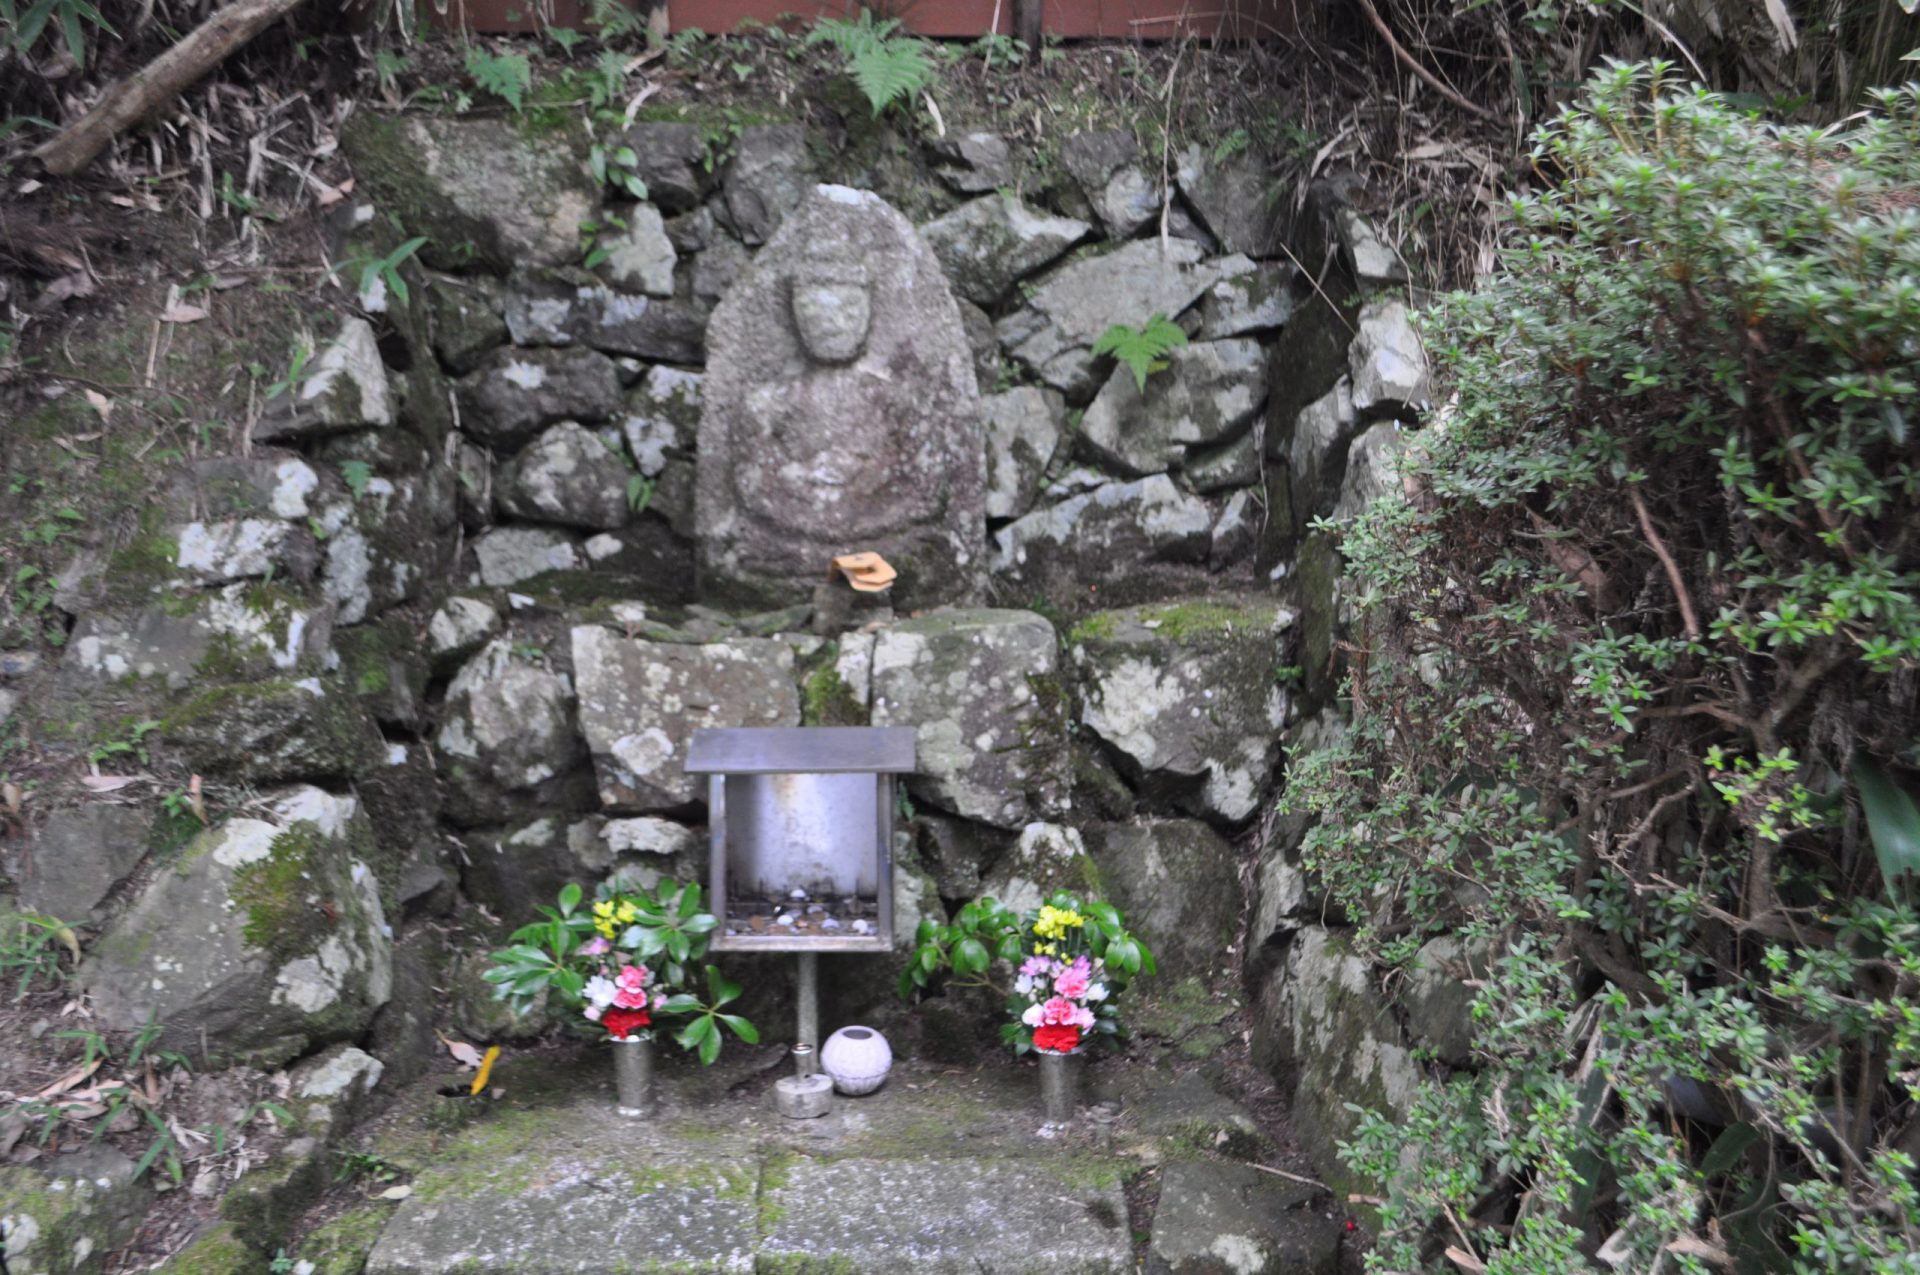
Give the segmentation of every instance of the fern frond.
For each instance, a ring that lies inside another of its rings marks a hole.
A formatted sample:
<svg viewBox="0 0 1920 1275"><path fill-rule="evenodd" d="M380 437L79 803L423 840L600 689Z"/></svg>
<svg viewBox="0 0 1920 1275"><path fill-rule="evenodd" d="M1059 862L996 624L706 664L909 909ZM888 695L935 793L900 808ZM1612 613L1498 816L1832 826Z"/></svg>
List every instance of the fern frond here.
<svg viewBox="0 0 1920 1275"><path fill-rule="evenodd" d="M933 82L934 70L927 58L925 42L915 39L883 39L870 42L852 55L850 68L855 82L869 101L876 117L888 106L897 100L907 100Z"/></svg>
<svg viewBox="0 0 1920 1275"><path fill-rule="evenodd" d="M1095 356L1111 354L1134 374L1137 388L1143 392L1148 376L1165 369L1167 365L1162 356L1172 349L1189 344L1187 333L1163 314L1152 315L1144 327L1137 330L1126 324L1114 324L1093 343L1092 352Z"/></svg>
<svg viewBox="0 0 1920 1275"><path fill-rule="evenodd" d="M521 111L525 94L531 83L530 59L524 54L494 54L475 47L466 54L465 69L479 88L508 102L516 113Z"/></svg>

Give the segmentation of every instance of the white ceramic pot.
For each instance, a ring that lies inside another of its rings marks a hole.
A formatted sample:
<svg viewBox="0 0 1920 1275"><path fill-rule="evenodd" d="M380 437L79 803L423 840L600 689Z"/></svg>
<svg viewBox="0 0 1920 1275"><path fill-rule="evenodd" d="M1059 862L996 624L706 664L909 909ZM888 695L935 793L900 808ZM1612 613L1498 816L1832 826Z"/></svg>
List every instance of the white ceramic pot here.
<svg viewBox="0 0 1920 1275"><path fill-rule="evenodd" d="M889 1044L877 1030L862 1026L849 1026L834 1032L820 1050L820 1065L841 1093L854 1096L871 1093L883 1084L890 1070L892 1054Z"/></svg>

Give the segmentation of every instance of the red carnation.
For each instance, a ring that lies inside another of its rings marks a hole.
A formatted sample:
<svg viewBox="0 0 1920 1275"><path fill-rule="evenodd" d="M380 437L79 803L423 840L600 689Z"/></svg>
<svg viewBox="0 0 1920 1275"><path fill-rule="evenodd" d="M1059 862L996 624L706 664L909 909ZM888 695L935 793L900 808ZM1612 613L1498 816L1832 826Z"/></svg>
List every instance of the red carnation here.
<svg viewBox="0 0 1920 1275"><path fill-rule="evenodd" d="M626 1039L635 1030L649 1026L651 1021L649 1012L643 1009L608 1008L604 1013L601 1021L613 1039Z"/></svg>
<svg viewBox="0 0 1920 1275"><path fill-rule="evenodd" d="M1050 1052L1067 1053L1077 1047L1080 1041L1080 1032L1078 1028L1068 1025L1044 1025L1034 1029L1033 1042L1036 1049Z"/></svg>

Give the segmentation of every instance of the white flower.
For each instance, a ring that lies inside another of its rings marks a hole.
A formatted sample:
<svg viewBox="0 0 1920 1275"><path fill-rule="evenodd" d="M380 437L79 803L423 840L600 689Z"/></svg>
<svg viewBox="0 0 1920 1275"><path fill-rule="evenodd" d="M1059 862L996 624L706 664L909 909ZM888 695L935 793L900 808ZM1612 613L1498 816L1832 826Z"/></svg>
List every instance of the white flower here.
<svg viewBox="0 0 1920 1275"><path fill-rule="evenodd" d="M582 1012L588 1020L598 1022L600 1019L603 1011L603 1007L595 1005L590 1005Z"/></svg>
<svg viewBox="0 0 1920 1275"><path fill-rule="evenodd" d="M1084 999L1090 1002L1097 1002L1105 1000L1109 994L1108 990L1103 983L1094 983L1088 987Z"/></svg>
<svg viewBox="0 0 1920 1275"><path fill-rule="evenodd" d="M1042 1020L1042 1007L1038 1003L1029 1006L1022 1016L1022 1022L1031 1027L1038 1027Z"/></svg>
<svg viewBox="0 0 1920 1275"><path fill-rule="evenodd" d="M1035 980L1030 976L1022 976L1016 979L1013 990L1020 995L1027 995L1031 993Z"/></svg>
<svg viewBox="0 0 1920 1275"><path fill-rule="evenodd" d="M597 975L588 979L583 988L582 994L594 1011L602 1010L611 1005L618 990L617 985L610 979L604 976ZM595 1013L588 1015L597 1021L598 1015Z"/></svg>

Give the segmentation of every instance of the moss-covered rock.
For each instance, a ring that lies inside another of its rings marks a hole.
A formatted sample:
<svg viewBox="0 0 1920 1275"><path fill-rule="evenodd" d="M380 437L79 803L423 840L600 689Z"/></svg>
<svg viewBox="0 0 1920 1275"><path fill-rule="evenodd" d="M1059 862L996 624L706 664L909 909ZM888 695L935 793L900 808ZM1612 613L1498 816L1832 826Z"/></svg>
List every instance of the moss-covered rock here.
<svg viewBox="0 0 1920 1275"><path fill-rule="evenodd" d="M574 119L529 136L506 119L415 116L393 119L369 111L355 113L341 139L361 189L410 234L427 237L420 256L434 268L456 270L479 264L503 274L517 264L562 265L579 257L581 223L592 218L601 198L585 167L588 138Z"/></svg>
<svg viewBox="0 0 1920 1275"><path fill-rule="evenodd" d="M873 724L916 726L918 771L907 782L915 800L997 827L1011 829L1064 814L1070 797L1071 774L1058 642L1050 623L1034 612L979 609L939 611L899 623L878 635L872 665Z"/></svg>
<svg viewBox="0 0 1920 1275"><path fill-rule="evenodd" d="M32 1166L0 1165L0 1237L4 1237L4 1254L10 1275L83 1275L103 1269L112 1251L132 1239L151 1194L144 1185L134 1181L132 1161L105 1148L95 1147L55 1162L56 1172L50 1174Z"/></svg>
<svg viewBox="0 0 1920 1275"><path fill-rule="evenodd" d="M244 1242L231 1222L219 1222L202 1232L188 1245L166 1261L159 1269L160 1275L255 1275L267 1267L267 1258Z"/></svg>
<svg viewBox="0 0 1920 1275"><path fill-rule="evenodd" d="M1225 824L1238 824L1257 812L1272 783L1277 734L1287 719L1288 699L1278 680L1281 638L1293 616L1270 599L1206 598L1098 614L1081 621L1069 634L1072 659L1084 687L1080 721L1104 743L1124 772L1152 796Z"/></svg>
<svg viewBox="0 0 1920 1275"><path fill-rule="evenodd" d="M162 733L168 744L195 772L221 776L242 774L257 782L345 778L379 762L384 749L376 725L355 696L315 679L228 684L202 691L168 713Z"/></svg>
<svg viewBox="0 0 1920 1275"><path fill-rule="evenodd" d="M79 975L104 1026L129 1031L155 1020L162 1028L161 1047L271 1064L325 1042L355 1037L389 996L391 939L373 872L361 857L372 836L356 800L302 787L268 796L265 817L234 818L200 835L172 865L158 874L92 948Z"/></svg>

